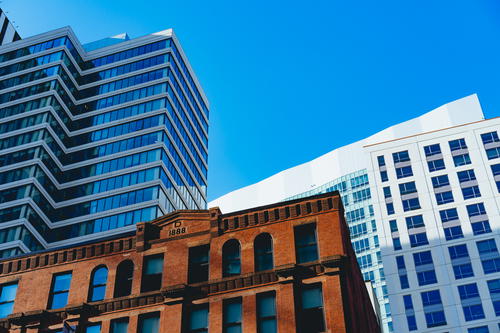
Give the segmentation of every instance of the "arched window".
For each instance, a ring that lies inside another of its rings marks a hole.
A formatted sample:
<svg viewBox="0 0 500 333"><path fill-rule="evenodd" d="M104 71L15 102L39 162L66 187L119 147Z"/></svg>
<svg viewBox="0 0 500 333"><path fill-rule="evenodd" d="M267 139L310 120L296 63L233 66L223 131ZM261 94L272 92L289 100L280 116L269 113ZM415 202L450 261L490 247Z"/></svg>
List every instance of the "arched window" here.
<svg viewBox="0 0 500 333"><path fill-rule="evenodd" d="M118 265L117 269L115 282L114 297L118 297L127 296L131 294L134 265L131 260L125 260Z"/></svg>
<svg viewBox="0 0 500 333"><path fill-rule="evenodd" d="M241 268L240 247L240 243L235 239L231 239L225 243L222 250L223 262L223 277L235 276L241 274Z"/></svg>
<svg viewBox="0 0 500 333"><path fill-rule="evenodd" d="M100 266L95 269L91 275L91 283L89 293L89 302L100 301L105 298L105 294L108 274L108 269L104 266Z"/></svg>
<svg viewBox="0 0 500 333"><path fill-rule="evenodd" d="M256 272L273 269L274 265L273 260L273 243L272 238L269 233L264 233L257 236L254 241L254 250L255 270Z"/></svg>

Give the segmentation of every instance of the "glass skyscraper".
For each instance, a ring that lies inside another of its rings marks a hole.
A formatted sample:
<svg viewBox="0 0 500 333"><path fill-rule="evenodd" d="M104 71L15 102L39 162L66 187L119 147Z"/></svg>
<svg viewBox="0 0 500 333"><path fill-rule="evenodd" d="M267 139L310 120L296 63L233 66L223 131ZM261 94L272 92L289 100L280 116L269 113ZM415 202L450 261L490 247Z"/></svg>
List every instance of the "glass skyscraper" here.
<svg viewBox="0 0 500 333"><path fill-rule="evenodd" d="M173 31L169 30L133 39L124 34L82 46L70 27L66 27L0 46L0 257L4 257L106 237L136 229L134 223L150 220L177 209L206 209L208 143L208 102Z"/></svg>

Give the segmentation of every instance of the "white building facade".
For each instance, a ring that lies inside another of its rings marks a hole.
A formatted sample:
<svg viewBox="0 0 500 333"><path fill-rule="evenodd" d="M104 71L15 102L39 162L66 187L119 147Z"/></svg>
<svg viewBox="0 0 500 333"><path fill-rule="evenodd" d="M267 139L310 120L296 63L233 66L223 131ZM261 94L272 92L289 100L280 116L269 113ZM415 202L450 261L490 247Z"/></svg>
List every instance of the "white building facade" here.
<svg viewBox="0 0 500 333"><path fill-rule="evenodd" d="M419 117L391 127L360 141L334 150L314 160L283 171L260 182L229 193L209 203L209 207L218 206L224 211L233 211L255 206L337 190L341 193L350 230L353 247L357 254L359 264L366 280L371 280L380 306L381 322L384 332L404 332L408 330L406 315L401 296L410 293L400 290L400 282L396 264L391 231L389 221L396 218L387 215L383 186L379 175L378 164L373 164L373 157L378 150L392 149L391 143L396 145L410 135L414 138L420 138L422 133L443 133L444 141L449 133L441 130L449 128L468 128L476 123L481 124L495 123L496 119L485 121L477 96L472 95L444 105ZM400 220L412 214L403 214L403 209L395 195L400 183L394 173L388 180L395 183L390 185L393 194L393 206L397 206L395 214L401 213ZM409 233L402 227L397 230L403 250L409 246ZM488 196L492 200L494 193L495 180L490 169L488 183L491 190L484 190L483 197ZM479 180L486 181L483 177L490 166L484 159L477 159L475 155L473 163L483 165ZM417 324L419 330L427 329L424 316ZM498 216L498 208L488 207L492 204L485 202L492 215ZM415 248L416 252L423 251L430 245L424 245ZM487 143L490 150L497 143ZM448 324L456 322L451 316ZM384 171L391 173L397 172L393 169ZM454 180L451 186L455 186L459 182ZM413 280L412 289L418 286ZM419 192L424 186L416 186ZM408 262L407 269L414 267ZM465 166L457 171L466 171ZM481 191L484 184L478 183ZM447 244L441 244L445 251ZM493 238L485 234L485 239ZM452 269L451 265L442 269ZM460 155L458 150L452 154ZM437 155L428 157L437 159ZM463 182L463 187L470 183ZM493 221L489 227L494 228ZM445 232L453 232L456 228ZM391 316L395 316L393 324ZM443 327L437 327L441 332Z"/></svg>
<svg viewBox="0 0 500 333"><path fill-rule="evenodd" d="M500 118L494 118L367 146L370 158L369 176L372 181L372 197L393 318L395 332L468 332L475 333L498 332L500 311L500 214Z"/></svg>

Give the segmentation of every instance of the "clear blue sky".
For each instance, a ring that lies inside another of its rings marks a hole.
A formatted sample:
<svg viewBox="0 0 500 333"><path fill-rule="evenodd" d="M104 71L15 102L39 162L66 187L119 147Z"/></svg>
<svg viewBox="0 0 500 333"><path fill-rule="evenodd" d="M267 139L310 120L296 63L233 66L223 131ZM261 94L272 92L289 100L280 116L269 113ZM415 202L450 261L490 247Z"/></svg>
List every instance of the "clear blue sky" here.
<svg viewBox="0 0 500 333"><path fill-rule="evenodd" d="M500 115L500 4L499 0L449 1L445 0L341 1L264 1L120 0L4 0L0 5L16 23L21 36L26 37L70 24L83 43L124 32L134 37L174 27L211 103L209 161L209 199L213 199L230 191L255 182L282 170L310 160L335 148L362 138L391 125L414 117L450 101L477 92L487 118Z"/></svg>

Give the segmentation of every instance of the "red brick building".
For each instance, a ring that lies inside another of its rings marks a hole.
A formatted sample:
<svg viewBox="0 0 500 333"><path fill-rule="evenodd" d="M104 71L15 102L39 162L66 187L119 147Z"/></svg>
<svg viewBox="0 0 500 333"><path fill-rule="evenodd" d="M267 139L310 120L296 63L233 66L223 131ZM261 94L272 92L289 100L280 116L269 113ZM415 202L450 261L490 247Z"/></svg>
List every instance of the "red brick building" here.
<svg viewBox="0 0 500 333"><path fill-rule="evenodd" d="M222 215L218 208L199 211L177 211L151 222L138 224L136 234L98 242L19 257L0 262L0 317L0 332L62 332L64 325L67 331L115 333L130 332L228 333L241 332L281 333L352 332L366 333L379 332L378 323L352 249L340 199L336 192Z"/></svg>

